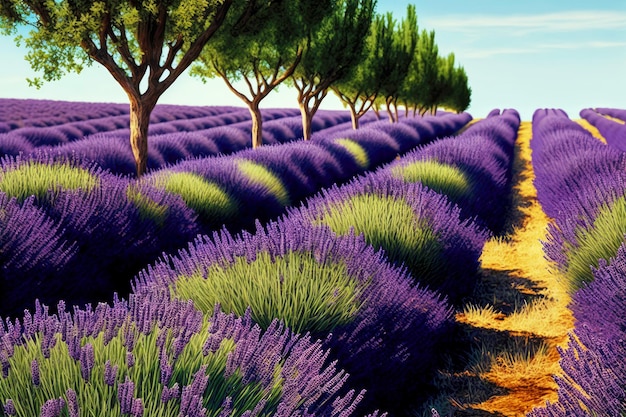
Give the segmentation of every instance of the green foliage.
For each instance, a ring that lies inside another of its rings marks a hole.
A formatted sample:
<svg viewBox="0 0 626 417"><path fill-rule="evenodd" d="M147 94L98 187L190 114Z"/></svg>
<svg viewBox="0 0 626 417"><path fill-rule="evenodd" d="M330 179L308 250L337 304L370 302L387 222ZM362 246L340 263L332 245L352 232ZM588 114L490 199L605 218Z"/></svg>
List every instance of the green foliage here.
<svg viewBox="0 0 626 417"><path fill-rule="evenodd" d="M587 283L593 281L592 268L598 268L600 259L609 260L617 255L618 248L624 243L626 231L626 196L622 196L609 205L603 205L595 218L591 227L580 227L576 232L576 245L566 243L563 248L567 259L565 275L569 285L569 292L573 293Z"/></svg>
<svg viewBox="0 0 626 417"><path fill-rule="evenodd" d="M111 59L109 63L124 71L126 76L143 78L146 73L139 69L147 63L144 59L144 55L165 52L162 60L178 41L183 41L178 50L184 54L198 36L210 26L223 2L219 0L187 0L172 2L158 2L150 0L131 2L119 0L97 1L93 2L65 0L53 2L32 0L26 1L9 0L0 4L0 21L5 33L15 34L21 26L25 25L33 29L25 36L20 36L16 39L30 49L27 58L34 70L42 72L43 81L59 80L66 72L79 72L95 60L102 62ZM150 40L144 38L148 28L162 26L163 37L155 36ZM36 85L41 85L42 80L38 78L30 81Z"/></svg>
<svg viewBox="0 0 626 417"><path fill-rule="evenodd" d="M157 176L154 181L157 187L163 188L169 192L180 195L187 205L195 211L203 219L214 221L221 224L224 220L232 218L237 215L238 210L236 202L223 190L216 184L207 180L196 174L188 172L170 172L166 174Z"/></svg>
<svg viewBox="0 0 626 417"><path fill-rule="evenodd" d="M42 202L47 198L53 198L55 194L62 190L79 189L90 190L99 185L99 178L86 169L72 166L67 163L56 163L52 164L29 161L9 170L0 171L0 189L10 197L15 197L21 201L33 195ZM51 191L52 196L48 196Z"/></svg>
<svg viewBox="0 0 626 417"><path fill-rule="evenodd" d="M452 77L450 81L452 90L450 95L442 100L442 104L446 107L457 112L465 111L469 106L471 102L471 89L468 83L468 78L463 67L458 67L453 70Z"/></svg>
<svg viewBox="0 0 626 417"><path fill-rule="evenodd" d="M385 76L383 66L381 61L385 52L390 48L389 37L381 36L381 27L383 24L383 19L380 15L376 15L372 21L370 29L364 45L363 56L360 62L349 75L333 83L331 88L344 104L350 107L351 112L359 117L367 111L371 106L379 93L380 87L380 80Z"/></svg>
<svg viewBox="0 0 626 417"><path fill-rule="evenodd" d="M469 180L463 171L456 167L448 164L441 163L435 160L430 159L418 161L408 164L399 164L392 168L393 175L410 183L419 182L439 193L447 195L453 201L458 201L464 197L468 196L471 191L471 185Z"/></svg>
<svg viewBox="0 0 626 417"><path fill-rule="evenodd" d="M413 59L410 66L406 77L403 82L400 98L407 107L411 105L429 108L436 104L433 90L438 79L438 47L435 42L435 31L428 32L424 29L419 36Z"/></svg>
<svg viewBox="0 0 626 417"><path fill-rule="evenodd" d="M231 5L223 0L187 0L165 1L145 0L134 1L112 0L90 2L83 0L5 0L0 2L0 29L5 33L16 35L16 42L24 44L29 51L26 57L35 71L43 75L27 82L39 88L44 81L58 80L68 72L80 72L85 66L98 62L108 71L129 97L130 107L130 142L139 177L146 171L148 146L147 132L151 113L160 97L185 70L195 61L222 23ZM17 35L23 26L31 28L27 35ZM245 2L247 7L253 7L257 2Z"/></svg>
<svg viewBox="0 0 626 417"><path fill-rule="evenodd" d="M364 48L374 14L376 0L342 0L337 2L332 13L328 13L317 29L310 32L301 62L294 73L293 80L298 88L305 92L307 85L311 92L316 92L316 87L326 90L330 84L348 76L360 62L365 52Z"/></svg>
<svg viewBox="0 0 626 417"><path fill-rule="evenodd" d="M291 252L283 256L272 256L266 252L260 252L252 262L243 257L237 257L231 265L212 265L204 271L199 271L190 276L179 276L170 289L173 297L185 300L192 300L197 309L210 314L218 301L223 311L243 315L250 306L253 320L265 329L275 318L279 318L295 333L314 332L330 332L334 328L351 320L360 307L358 281L348 275L345 263L329 260L319 263L312 253Z"/></svg>
<svg viewBox="0 0 626 417"><path fill-rule="evenodd" d="M287 190L278 176L262 165L248 160L237 160L237 165L240 171L251 181L262 185L267 188L270 193L283 205L286 206L290 204L290 198Z"/></svg>
<svg viewBox="0 0 626 417"><path fill-rule="evenodd" d="M335 142L345 148L355 159L359 166L366 170L369 166L369 158L366 151L360 144L353 140L346 138L335 139Z"/></svg>
<svg viewBox="0 0 626 417"><path fill-rule="evenodd" d="M443 259L443 248L436 234L429 226L427 220L418 217L411 206L402 200L370 194L359 194L339 203L329 204L324 214L314 221L318 224L326 224L336 233L342 235L347 234L352 227L357 234L363 234L367 242L376 248L382 248L391 261L398 264L404 264L413 275L415 279L427 285L441 280L447 260Z"/></svg>
<svg viewBox="0 0 626 417"><path fill-rule="evenodd" d="M400 25L396 28L394 19L391 13L387 13L383 22L379 27L381 37L385 39L386 48L383 52L381 59L382 71L384 75L380 81L380 92L385 98L388 109L391 113L391 107L398 98L403 83L408 74L410 65L413 60L418 39L418 31L416 11L414 5L408 5L406 15L400 23Z"/></svg>
<svg viewBox="0 0 626 417"><path fill-rule="evenodd" d="M136 331L137 337L133 351L136 363L128 368L126 360L127 350L123 342L123 329L108 343L104 344L104 332L94 336L80 336L80 346L92 344L94 352L94 365L87 383L82 377L80 362L71 358L67 344L62 340L60 334L56 334L56 342L47 359L42 353L40 337L27 340L23 345L15 347L14 355L7 360L10 366L8 376L0 379L0 398L13 400L18 416L38 416L42 405L49 399L62 397L67 400L66 391L71 388L77 393L80 415L99 416L121 416L120 405L117 397L118 387L128 377L135 383L135 398L142 398L145 416L176 417L180 414L180 399L174 399L162 404L161 391L160 351L157 342L161 330L156 328L147 334ZM168 386L172 387L176 383L182 387L190 384L196 372L205 365L209 383L203 398L203 404L210 412L218 413L225 397L231 396L234 404L241 404L240 409L252 409L263 398L269 398L268 407L279 400L282 382L276 371L272 390L268 393L257 383L245 384L239 371L235 372L232 376L224 377L228 355L235 347L233 340L224 339L217 351L199 354L208 335L209 324L206 318L202 330L194 335L175 361L167 354L173 366L172 376ZM105 364L107 360L114 366L118 367L114 385L109 387L104 381ZM31 381L31 364L34 359L38 362L41 384L37 387ZM175 340L170 331L165 330L165 352L171 352ZM125 325L136 326L127 321Z"/></svg>

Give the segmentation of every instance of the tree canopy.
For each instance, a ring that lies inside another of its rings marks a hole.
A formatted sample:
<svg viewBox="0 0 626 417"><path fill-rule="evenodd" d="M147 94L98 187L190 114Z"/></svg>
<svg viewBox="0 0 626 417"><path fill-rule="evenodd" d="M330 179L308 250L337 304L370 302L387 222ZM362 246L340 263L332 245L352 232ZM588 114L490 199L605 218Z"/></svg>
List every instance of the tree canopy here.
<svg viewBox="0 0 626 417"><path fill-rule="evenodd" d="M374 14L376 0L339 0L337 9L325 18L317 29L309 33L301 61L291 77L288 81L298 90L298 104L302 115L304 140L309 139L311 134L311 120L323 100L326 96L331 85L338 82L348 76L363 59L366 41Z"/></svg>
<svg viewBox="0 0 626 417"><path fill-rule="evenodd" d="M29 50L26 57L35 71L41 72L41 77L29 81L37 87L44 81L58 80L69 71L78 72L94 62L103 65L128 95L130 103L131 129L130 140L139 176L145 172L147 161L147 132L150 114L160 97L198 56L204 47L224 21L234 0L175 0L165 1L143 0L117 0L95 1L73 0L44 1L40 0L2 0L0 4L0 26L5 34L15 35L17 43L23 43ZM237 2L239 15L235 17L240 28L270 7L259 1ZM30 29L25 35L19 30L24 26Z"/></svg>
<svg viewBox="0 0 626 417"><path fill-rule="evenodd" d="M244 28L239 28L238 13L231 14L216 35L214 40L205 47L197 62L192 68L191 74L204 80L215 77L221 77L232 92L248 106L252 117L252 147L260 146L262 142L262 117L259 106L261 101L285 80L292 75L302 58L309 34L315 31L326 16L333 13L339 2L333 0L289 0L275 3L274 7L257 18L257 24ZM241 89L235 85L235 81L243 81L244 85Z"/></svg>

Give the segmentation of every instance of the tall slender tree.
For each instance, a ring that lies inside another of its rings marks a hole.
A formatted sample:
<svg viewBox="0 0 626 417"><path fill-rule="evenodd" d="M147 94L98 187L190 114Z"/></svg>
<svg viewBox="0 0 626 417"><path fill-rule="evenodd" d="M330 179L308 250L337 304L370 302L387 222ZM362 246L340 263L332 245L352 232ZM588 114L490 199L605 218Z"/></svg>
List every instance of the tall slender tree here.
<svg viewBox="0 0 626 417"><path fill-rule="evenodd" d="M139 176L146 172L148 144L147 137L150 115L160 97L195 60L228 16L242 28L255 19L256 14L266 13L282 2L274 1L267 4L257 0L237 1L238 15L229 11L235 2L231 0L174 0L166 1L144 0L104 0L95 1L73 0L1 0L0 5L0 25L4 34L15 35L18 42L23 42L30 51L26 56L34 70L43 72L42 77L29 81L39 87L43 81L59 80L68 71L80 72L84 67L96 62L104 66L126 93L130 103L130 142ZM31 29L26 36L19 33L23 25Z"/></svg>
<svg viewBox="0 0 626 417"><path fill-rule="evenodd" d="M416 10L414 5L408 4L406 15L402 20L397 29L391 12L386 14L386 35L391 37L390 43L390 47L383 55L382 64L384 76L381 79L380 94L385 97L385 102L390 122L398 122L397 102L401 93L403 83L409 72L409 68L413 60L418 39L418 31Z"/></svg>
<svg viewBox="0 0 626 417"><path fill-rule="evenodd" d="M349 109L351 116L353 129L358 129L359 120L372 106L378 97L381 84L380 80L384 75L383 59L386 51L391 49L392 38L389 34L384 15L376 15L372 22L371 29L365 43L364 57L361 62L349 76L337 81L331 86L332 90Z"/></svg>
<svg viewBox="0 0 626 417"><path fill-rule="evenodd" d="M239 21L240 12L229 15L211 43L207 45L196 63L192 66L191 74L205 81L209 78L220 77L232 92L248 106L252 119L252 147L259 147L262 143L262 116L259 103L272 91L292 75L302 59L309 33L314 32L327 15L334 12L337 2L333 0L285 0L267 2L275 5L258 19L256 25L242 28ZM236 81L244 81L244 87L237 87ZM238 11L245 6L235 7Z"/></svg>
<svg viewBox="0 0 626 417"><path fill-rule="evenodd" d="M409 68L407 76L403 81L400 93L400 99L408 113L409 108L413 107L413 114L418 113L423 114L432 107L434 98L434 91L438 78L438 48L435 42L435 32L423 29L419 36L413 59Z"/></svg>
<svg viewBox="0 0 626 417"><path fill-rule="evenodd" d="M365 53L365 43L370 30L375 8L376 0L339 0L337 10L326 17L319 28L309 33L306 46L300 63L290 80L298 92L298 103L302 118L304 139L308 140L311 135L311 122L322 101L326 96L331 85L349 76L362 61Z"/></svg>
<svg viewBox="0 0 626 417"><path fill-rule="evenodd" d="M452 96L454 89L455 63L455 56L453 52L444 57L438 57L438 72L437 81L433 85L433 94L429 109L432 114L436 113L437 106L444 103L448 98Z"/></svg>
<svg viewBox="0 0 626 417"><path fill-rule="evenodd" d="M469 106L471 102L471 89L468 82L468 77L463 67L458 67L454 69L452 81L452 89L450 97L445 98L442 104L446 107L458 113L466 110Z"/></svg>

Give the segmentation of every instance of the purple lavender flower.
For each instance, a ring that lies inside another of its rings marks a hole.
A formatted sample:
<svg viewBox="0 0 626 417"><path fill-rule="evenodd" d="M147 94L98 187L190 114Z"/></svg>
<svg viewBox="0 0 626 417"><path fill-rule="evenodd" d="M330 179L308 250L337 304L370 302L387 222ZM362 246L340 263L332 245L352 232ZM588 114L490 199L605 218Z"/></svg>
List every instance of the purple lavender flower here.
<svg viewBox="0 0 626 417"><path fill-rule="evenodd" d="M161 396L161 402L165 404L166 403L171 400L180 397L180 389L178 383L173 383L175 384L171 387L163 386Z"/></svg>
<svg viewBox="0 0 626 417"><path fill-rule="evenodd" d="M116 365L112 366L110 360L107 360L105 364L104 377L104 381L108 386L112 386L115 384L116 376L117 378L118 365Z"/></svg>
<svg viewBox="0 0 626 417"><path fill-rule="evenodd" d="M39 365L37 359L33 359L31 363L31 380L33 384L33 385L38 386L40 385L40 374Z"/></svg>
<svg viewBox="0 0 626 417"><path fill-rule="evenodd" d="M129 368L133 367L135 363L135 357L133 353L131 352L126 352L126 366Z"/></svg>
<svg viewBox="0 0 626 417"><path fill-rule="evenodd" d="M40 413L40 417L60 417L62 411L65 405L65 401L61 397L56 399L52 399L47 401L42 405Z"/></svg>
<svg viewBox="0 0 626 417"><path fill-rule="evenodd" d="M133 402L135 386L128 376L125 377L125 382L118 384L118 392L117 397L120 405L120 409L122 414L130 414L132 411Z"/></svg>
<svg viewBox="0 0 626 417"><path fill-rule="evenodd" d="M144 413L144 408L142 399L138 398L134 398L132 403L131 414L132 417L142 417Z"/></svg>
<svg viewBox="0 0 626 417"><path fill-rule="evenodd" d="M88 382L94 365L95 359L95 355L93 345L90 343L88 343L81 348L80 359L81 374L84 380Z"/></svg>
<svg viewBox="0 0 626 417"><path fill-rule="evenodd" d="M168 384L172 375L173 369L172 365L170 364L166 353L162 351L159 362L160 362L160 368L161 374L160 381L163 386Z"/></svg>
<svg viewBox="0 0 626 417"><path fill-rule="evenodd" d="M77 397L76 392L72 389L71 388L66 391L67 404L69 415L69 417L79 417L79 409Z"/></svg>
<svg viewBox="0 0 626 417"><path fill-rule="evenodd" d="M194 375L193 380L191 384L183 387L180 402L180 415L192 417L201 417L205 416L207 411L203 406L202 400L208 383L208 377L206 374L206 365L203 365Z"/></svg>
<svg viewBox="0 0 626 417"><path fill-rule="evenodd" d="M7 399L4 405L3 406L4 411L8 416L12 416L16 415L16 410L12 399Z"/></svg>

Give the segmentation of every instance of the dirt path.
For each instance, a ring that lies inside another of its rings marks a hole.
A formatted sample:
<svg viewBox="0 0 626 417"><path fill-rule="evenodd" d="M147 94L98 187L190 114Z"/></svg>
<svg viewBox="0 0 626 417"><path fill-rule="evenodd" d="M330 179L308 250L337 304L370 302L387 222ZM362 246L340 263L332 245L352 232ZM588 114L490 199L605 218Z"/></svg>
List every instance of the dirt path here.
<svg viewBox="0 0 626 417"><path fill-rule="evenodd" d="M546 400L555 401L557 397L553 375L560 373L558 347L566 345L568 332L573 326L573 318L568 307L569 297L560 283L557 275L544 257L542 243L546 236L548 220L537 201L533 182L534 176L530 159L531 122L522 122L517 142L514 166L512 211L508 223L509 234L495 238L486 243L481 259L482 279L473 299L468 302L456 318L463 328L463 334L469 350L459 358L450 358L450 366L441 372L437 381L440 394L430 406L437 408L441 416L523 416L534 407L544 405Z"/></svg>

